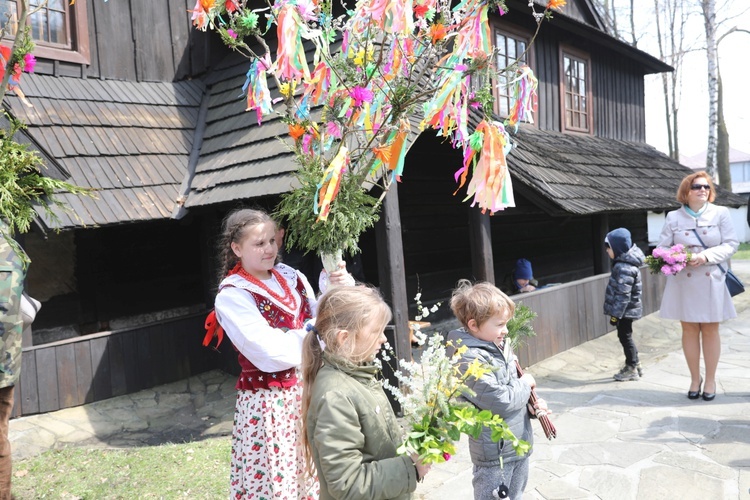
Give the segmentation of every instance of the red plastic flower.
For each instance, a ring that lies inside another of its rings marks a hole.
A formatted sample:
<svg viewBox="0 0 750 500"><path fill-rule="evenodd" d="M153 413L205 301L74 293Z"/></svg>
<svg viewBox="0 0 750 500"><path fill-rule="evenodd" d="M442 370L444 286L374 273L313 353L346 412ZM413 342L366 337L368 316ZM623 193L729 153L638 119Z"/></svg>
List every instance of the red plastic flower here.
<svg viewBox="0 0 750 500"><path fill-rule="evenodd" d="M237 6L236 0L226 0L225 4L225 8L228 13L232 13L238 9L238 4Z"/></svg>
<svg viewBox="0 0 750 500"><path fill-rule="evenodd" d="M414 11L414 15L417 17L424 17L427 13L429 11L429 7L425 5L417 5L413 7Z"/></svg>

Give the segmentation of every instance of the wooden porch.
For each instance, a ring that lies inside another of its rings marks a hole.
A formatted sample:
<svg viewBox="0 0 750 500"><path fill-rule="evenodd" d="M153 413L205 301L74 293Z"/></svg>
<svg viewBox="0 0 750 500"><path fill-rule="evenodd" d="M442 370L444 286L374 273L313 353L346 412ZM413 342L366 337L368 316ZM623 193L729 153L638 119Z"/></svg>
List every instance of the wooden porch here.
<svg viewBox="0 0 750 500"><path fill-rule="evenodd" d="M222 354L202 346L204 313L123 330L98 333L23 349L22 372L15 393L14 417L58 410L135 392L181 379L216 368L225 368L232 353L227 340L222 346ZM537 334L518 353L523 365L527 366L605 334L612 329L602 311L604 292L609 274L595 276L513 297L528 306L538 314L533 324ZM651 275L644 268L643 275L644 316L658 310L664 285L664 277Z"/></svg>

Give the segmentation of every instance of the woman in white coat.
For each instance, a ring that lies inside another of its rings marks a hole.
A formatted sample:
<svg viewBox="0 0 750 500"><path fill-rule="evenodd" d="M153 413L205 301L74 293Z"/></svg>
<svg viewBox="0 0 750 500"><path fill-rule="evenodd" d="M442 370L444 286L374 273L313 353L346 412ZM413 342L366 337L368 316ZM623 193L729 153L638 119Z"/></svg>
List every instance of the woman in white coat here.
<svg viewBox="0 0 750 500"><path fill-rule="evenodd" d="M662 318L680 320L682 327L682 346L691 377L691 383L688 393L688 399L714 400L716 390L715 376L721 349L719 333L719 322L736 317L736 312L725 283L725 273L716 265L726 263L737 250L739 243L727 208L714 205L715 189L710 176L705 172L698 172L684 177L677 192L677 200L684 205L680 209L668 213L660 236L659 247L669 247L675 244L683 244L691 254L688 265L676 275L667 277L660 313ZM700 374L701 345L705 366L705 384L701 395L702 378Z"/></svg>

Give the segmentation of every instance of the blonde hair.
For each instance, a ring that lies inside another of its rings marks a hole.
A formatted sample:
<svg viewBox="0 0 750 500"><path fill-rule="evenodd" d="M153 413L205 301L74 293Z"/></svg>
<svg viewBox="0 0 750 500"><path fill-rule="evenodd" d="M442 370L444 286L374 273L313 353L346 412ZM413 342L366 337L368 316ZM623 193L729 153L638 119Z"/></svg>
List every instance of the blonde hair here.
<svg viewBox="0 0 750 500"><path fill-rule="evenodd" d="M219 281L223 280L229 270L233 268L240 259L234 253L231 248L232 243L241 243L245 236L245 229L261 224L270 223L277 229L277 223L264 211L257 209L245 209L235 209L227 215L223 221L222 226L222 233L220 237L218 245L219 255ZM277 253L276 264L280 260Z"/></svg>
<svg viewBox="0 0 750 500"><path fill-rule="evenodd" d="M708 202L713 202L716 197L715 186L709 174L703 170L686 176L681 182L678 188L676 196L677 201L684 205L688 204L688 195L695 180L699 178L705 179L711 188L709 192Z"/></svg>
<svg viewBox="0 0 750 500"><path fill-rule="evenodd" d="M365 328L372 322L376 322L383 330L392 318L391 310L376 289L361 285L359 286L337 286L329 288L320 299L317 306L317 314L315 320L315 331L307 335L303 343L301 368L304 384L302 402L302 436L304 447L306 470L311 475L314 468L309 440L306 416L310 407L312 388L318 373L323 364L323 351L318 336L325 344L325 351L343 357L354 363L365 361L362 353L354 353L354 346L357 336L365 332ZM346 342L340 344L338 333L344 329L350 333ZM374 338L372 348L379 339Z"/></svg>
<svg viewBox="0 0 750 500"><path fill-rule="evenodd" d="M468 322L473 318L479 326L496 314L506 314L509 319L515 314L515 303L506 294L490 283L486 282L480 282L473 284L468 280L462 279L457 284L451 298L450 307L456 317L464 327L468 328Z"/></svg>

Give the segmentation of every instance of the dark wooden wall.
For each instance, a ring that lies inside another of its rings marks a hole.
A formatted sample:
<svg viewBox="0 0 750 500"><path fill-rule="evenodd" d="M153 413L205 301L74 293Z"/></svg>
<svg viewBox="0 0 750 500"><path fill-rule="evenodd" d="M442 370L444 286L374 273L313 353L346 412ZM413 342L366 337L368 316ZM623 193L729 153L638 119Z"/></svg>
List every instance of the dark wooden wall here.
<svg viewBox="0 0 750 500"><path fill-rule="evenodd" d="M13 417L53 411L132 393L155 386L177 381L218 367L237 374L236 357L226 339L220 353L202 346L204 313L115 332L104 332L23 349L22 374L16 387ZM609 274L603 274L522 295L522 302L538 314L533 324L536 335L517 353L525 367L605 334L612 329L601 309ZM662 275L651 275L643 268L643 315L659 310L665 279Z"/></svg>
<svg viewBox="0 0 750 500"><path fill-rule="evenodd" d="M183 379L222 366L224 362L219 354L201 344L204 333L203 324L206 312L173 320L160 322L136 328L113 332L104 332L23 349L21 375L15 391L14 417L58 410L135 392L159 385Z"/></svg>
<svg viewBox="0 0 750 500"><path fill-rule="evenodd" d="M202 74L216 58L210 58L211 51L224 50L217 36L195 30L191 25L190 16L195 4L195 0L119 0L107 2L100 0L88 0L87 5L89 34L90 66L40 59L36 69L37 73L80 78L97 78L139 81L172 81Z"/></svg>
<svg viewBox="0 0 750 500"><path fill-rule="evenodd" d="M434 137L424 134L411 149L407 157L407 165L399 191L408 297L411 301L418 291L422 292L424 302L443 300L449 296L457 280L461 278L473 279L469 233L469 202L461 202L466 195L466 185L453 197L453 193L457 188L453 175L461 161L461 153ZM595 275L594 251L601 248L603 241L594 241L594 216L553 217L538 208L516 190L516 208L498 212L490 218L496 284L501 285L505 277L513 268L517 259L524 258L531 260L535 276L543 284L571 281ZM634 240L645 252L648 248L646 211L608 215L608 228L625 227L631 231ZM367 238L363 238L363 258L368 262L372 260Z"/></svg>
<svg viewBox="0 0 750 500"><path fill-rule="evenodd" d="M200 224L196 222L168 220L125 225L80 229L75 231L75 267L70 292L46 300L35 321L34 328L39 329L75 324L83 334L110 329L108 322L118 318L179 308L206 305L205 290L210 287L202 274ZM49 245L37 244L30 256L32 261L42 263L49 259L44 254L56 252L55 239L50 239ZM47 278L45 274L33 274L27 282L27 291L34 297L35 284Z"/></svg>
<svg viewBox="0 0 750 500"><path fill-rule="evenodd" d="M560 49L561 45L589 54L591 65L591 85L594 117L593 122L595 136L631 141L645 142L645 102L644 71L638 64L627 58L577 35L558 29L553 18L552 22L544 22L538 36L531 49L534 56L534 72L539 81L538 90L538 112L534 119L542 130L561 131L560 86ZM523 9L516 9L501 17L498 22L517 26L531 34L535 28Z"/></svg>

